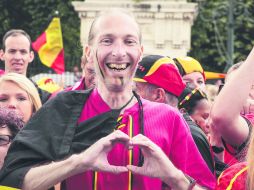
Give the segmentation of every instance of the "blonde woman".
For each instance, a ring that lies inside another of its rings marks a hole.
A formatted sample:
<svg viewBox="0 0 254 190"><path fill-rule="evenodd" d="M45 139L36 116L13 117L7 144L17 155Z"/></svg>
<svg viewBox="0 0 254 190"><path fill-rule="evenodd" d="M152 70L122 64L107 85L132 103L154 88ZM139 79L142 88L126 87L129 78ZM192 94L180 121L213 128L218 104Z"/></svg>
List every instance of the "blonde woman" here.
<svg viewBox="0 0 254 190"><path fill-rule="evenodd" d="M0 77L0 107L6 107L10 109L14 109L23 119L25 123L31 118L32 114L38 110L41 106L42 104L37 90L33 83L25 76L20 74L14 73L9 73Z"/></svg>

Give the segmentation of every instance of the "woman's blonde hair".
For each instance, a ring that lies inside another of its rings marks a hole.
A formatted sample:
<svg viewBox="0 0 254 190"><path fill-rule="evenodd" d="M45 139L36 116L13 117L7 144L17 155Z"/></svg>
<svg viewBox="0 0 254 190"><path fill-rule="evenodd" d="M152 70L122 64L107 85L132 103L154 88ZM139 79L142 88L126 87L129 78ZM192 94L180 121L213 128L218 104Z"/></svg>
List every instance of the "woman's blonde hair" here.
<svg viewBox="0 0 254 190"><path fill-rule="evenodd" d="M19 86L22 90L26 91L33 105L34 111L37 111L41 106L42 105L38 91L35 86L30 79L29 79L25 76L20 74L14 73L9 73L2 75L0 78L0 84L1 84L6 81L9 81L14 83Z"/></svg>
<svg viewBox="0 0 254 190"><path fill-rule="evenodd" d="M248 151L247 156L247 162L248 168L247 172L248 170L247 184L248 190L253 190L254 188L254 135L253 135L254 133L252 133L252 136Z"/></svg>

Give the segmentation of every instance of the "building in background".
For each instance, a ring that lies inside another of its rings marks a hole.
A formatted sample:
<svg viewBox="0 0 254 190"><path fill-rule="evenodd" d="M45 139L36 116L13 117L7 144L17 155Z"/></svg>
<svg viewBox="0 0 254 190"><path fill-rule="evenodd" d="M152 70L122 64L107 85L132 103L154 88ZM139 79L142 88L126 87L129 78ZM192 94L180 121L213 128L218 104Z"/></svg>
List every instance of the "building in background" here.
<svg viewBox="0 0 254 190"><path fill-rule="evenodd" d="M81 20L81 37L80 37L82 44L87 43L87 37L91 23L96 14L102 10L110 8L121 8L129 10L133 12L137 20L140 25L143 37L143 42L145 54L158 54L172 57L185 56L190 49L191 45L191 27L198 11L198 5L195 3L189 3L185 0L148 0L144 1L140 0L139 1L131 0L86 0L84 1L76 1L72 2L75 10L78 12Z"/></svg>

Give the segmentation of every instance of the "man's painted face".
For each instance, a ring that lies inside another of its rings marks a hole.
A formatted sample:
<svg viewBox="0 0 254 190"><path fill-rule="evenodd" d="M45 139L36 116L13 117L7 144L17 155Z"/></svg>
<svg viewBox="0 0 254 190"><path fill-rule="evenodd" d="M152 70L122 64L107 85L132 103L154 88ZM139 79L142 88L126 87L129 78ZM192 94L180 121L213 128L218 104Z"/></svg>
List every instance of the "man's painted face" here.
<svg viewBox="0 0 254 190"><path fill-rule="evenodd" d="M1 58L5 63L5 70L8 74L8 72L12 72L21 74L26 75L28 64L33 60L34 56L33 52L31 51L30 50L30 43L28 39L24 36L22 35L19 35L15 36L10 36L6 39L5 44L5 51L1 50Z"/></svg>
<svg viewBox="0 0 254 190"><path fill-rule="evenodd" d="M204 92L206 92L206 88L205 83L203 76L200 72L194 72L183 76L183 80L189 88L193 89L198 88L199 88Z"/></svg>
<svg viewBox="0 0 254 190"><path fill-rule="evenodd" d="M96 74L98 81L98 87L102 83L108 89L115 91L122 91L127 84L132 83L132 78L136 70L137 63L138 63L141 57L143 50L139 40L139 30L137 25L132 18L124 14L113 13L100 18L96 24L95 29L96 33L91 50L91 54L94 58L94 63Z"/></svg>

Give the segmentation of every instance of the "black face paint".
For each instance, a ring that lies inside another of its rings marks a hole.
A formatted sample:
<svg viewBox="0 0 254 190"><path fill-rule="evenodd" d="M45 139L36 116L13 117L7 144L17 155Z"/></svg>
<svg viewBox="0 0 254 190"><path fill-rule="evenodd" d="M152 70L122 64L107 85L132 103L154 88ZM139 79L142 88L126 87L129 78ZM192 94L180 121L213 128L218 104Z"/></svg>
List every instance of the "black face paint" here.
<svg viewBox="0 0 254 190"><path fill-rule="evenodd" d="M124 81L123 77L120 77L121 85L122 87L124 85Z"/></svg>
<svg viewBox="0 0 254 190"><path fill-rule="evenodd" d="M99 69L101 74L104 79L105 79L105 77L100 66L98 58L98 48L96 51L96 60L99 66ZM121 82L121 86L125 85L124 84L124 79L125 78L121 77L119 78Z"/></svg>
<svg viewBox="0 0 254 190"><path fill-rule="evenodd" d="M105 77L102 71L99 63L98 57L97 53L98 55L98 48L96 51L96 60L99 66L99 70L103 78L105 78Z"/></svg>

